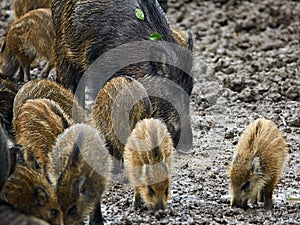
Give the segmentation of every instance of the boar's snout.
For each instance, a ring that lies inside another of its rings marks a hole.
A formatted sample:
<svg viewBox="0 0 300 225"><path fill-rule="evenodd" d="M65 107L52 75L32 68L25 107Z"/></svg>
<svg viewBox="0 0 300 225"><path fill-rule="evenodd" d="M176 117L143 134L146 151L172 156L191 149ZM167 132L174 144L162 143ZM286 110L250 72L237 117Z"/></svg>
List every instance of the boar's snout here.
<svg viewBox="0 0 300 225"><path fill-rule="evenodd" d="M236 208L243 208L245 211L248 207L247 202L247 200L240 199L234 198L231 203L231 208L235 209Z"/></svg>
<svg viewBox="0 0 300 225"><path fill-rule="evenodd" d="M164 205L163 200L159 200L155 205L154 208L156 211L161 210L165 210L165 203Z"/></svg>

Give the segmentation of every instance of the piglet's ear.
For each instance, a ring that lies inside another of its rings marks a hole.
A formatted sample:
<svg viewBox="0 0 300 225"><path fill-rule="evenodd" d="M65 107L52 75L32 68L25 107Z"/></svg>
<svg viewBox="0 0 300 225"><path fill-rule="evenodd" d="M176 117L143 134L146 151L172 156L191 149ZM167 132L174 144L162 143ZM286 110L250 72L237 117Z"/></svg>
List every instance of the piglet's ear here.
<svg viewBox="0 0 300 225"><path fill-rule="evenodd" d="M262 169L261 168L260 158L259 157L255 157L252 162L251 169L253 173L253 174L257 175L261 173Z"/></svg>
<svg viewBox="0 0 300 225"><path fill-rule="evenodd" d="M86 184L86 179L83 177L79 177L79 178L76 183L77 188L78 186L78 191L80 195L85 196L87 195Z"/></svg>
<svg viewBox="0 0 300 225"><path fill-rule="evenodd" d="M50 195L48 191L47 192L46 188L40 185L34 185L33 188L33 200L35 205L39 207L44 206L48 201L50 197Z"/></svg>

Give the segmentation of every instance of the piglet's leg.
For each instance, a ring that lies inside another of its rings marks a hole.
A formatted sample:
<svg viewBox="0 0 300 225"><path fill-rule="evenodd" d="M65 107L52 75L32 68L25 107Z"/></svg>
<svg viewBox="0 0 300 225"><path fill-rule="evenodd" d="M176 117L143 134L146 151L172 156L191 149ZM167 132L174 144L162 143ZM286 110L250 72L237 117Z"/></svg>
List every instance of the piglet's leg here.
<svg viewBox="0 0 300 225"><path fill-rule="evenodd" d="M30 65L26 65L23 67L25 75L24 77L24 81L27 82L31 80L30 69Z"/></svg>
<svg viewBox="0 0 300 225"><path fill-rule="evenodd" d="M260 202L264 202L264 189L262 189L258 196L259 196L258 201Z"/></svg>
<svg viewBox="0 0 300 225"><path fill-rule="evenodd" d="M42 72L42 78L46 79L46 77L47 79L50 71L54 66L54 64L53 63L49 61L49 63L48 61L45 67Z"/></svg>
<svg viewBox="0 0 300 225"><path fill-rule="evenodd" d="M30 57L29 57L25 55L21 54L21 55L17 57L18 60L20 64L20 71L21 69L22 68L24 72L25 77L24 75L24 81L27 82L31 80L30 71L30 66L31 62L35 59Z"/></svg>
<svg viewBox="0 0 300 225"><path fill-rule="evenodd" d="M140 208L142 204L141 195L139 191L139 188L135 187L134 189L134 193L133 204L134 208Z"/></svg>
<svg viewBox="0 0 300 225"><path fill-rule="evenodd" d="M24 81L24 71L22 67L20 65L19 70L16 76L16 81Z"/></svg>
<svg viewBox="0 0 300 225"><path fill-rule="evenodd" d="M271 185L266 187L265 187L263 192L264 194L264 208L268 210L271 210L273 206L272 197L273 190L273 186Z"/></svg>
<svg viewBox="0 0 300 225"><path fill-rule="evenodd" d="M94 225L103 225L104 223L103 224L103 219L101 210L101 206L100 201L97 203L96 203L94 211L94 214L92 218L91 219L91 223L89 224Z"/></svg>

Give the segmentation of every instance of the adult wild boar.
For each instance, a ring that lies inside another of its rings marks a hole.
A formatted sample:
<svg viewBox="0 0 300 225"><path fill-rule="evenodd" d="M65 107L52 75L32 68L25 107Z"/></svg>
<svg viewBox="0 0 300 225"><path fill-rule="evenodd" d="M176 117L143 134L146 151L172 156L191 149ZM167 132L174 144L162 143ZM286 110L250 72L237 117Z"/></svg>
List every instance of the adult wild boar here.
<svg viewBox="0 0 300 225"><path fill-rule="evenodd" d="M192 134L189 115L189 99L193 86L193 79L190 75L192 64L192 56L191 51L193 47L193 40L191 34L188 35L185 48L176 41L171 28L157 0L127 0L103 1L81 0L77 1L63 0L54 0L51 5L54 27L56 34L56 47L57 77L61 78L62 84L79 94L80 103L84 104L84 92L85 82L80 81L85 72L93 73L92 79L88 79L96 96L102 86L113 76L125 75L136 79L144 85L149 95L154 95L152 99L153 108L158 109L152 116L163 120L166 124L176 147L187 149L192 146ZM98 63L102 64L95 67L94 61L99 57ZM107 74L107 69L114 67L111 74ZM142 17L136 14L142 11ZM124 45L129 47L122 50ZM176 88L170 88L171 84Z"/></svg>

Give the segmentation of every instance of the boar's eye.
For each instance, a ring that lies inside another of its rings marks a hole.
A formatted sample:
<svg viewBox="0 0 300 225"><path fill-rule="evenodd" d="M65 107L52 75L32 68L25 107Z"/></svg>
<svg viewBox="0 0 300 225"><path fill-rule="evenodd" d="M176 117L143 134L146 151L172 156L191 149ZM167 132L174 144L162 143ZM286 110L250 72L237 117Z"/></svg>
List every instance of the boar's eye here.
<svg viewBox="0 0 300 225"><path fill-rule="evenodd" d="M57 218L59 215L59 211L55 209L51 209L50 212L50 217L53 218Z"/></svg>
<svg viewBox="0 0 300 225"><path fill-rule="evenodd" d="M250 181L248 181L242 186L241 190L248 191L250 188Z"/></svg>
<svg viewBox="0 0 300 225"><path fill-rule="evenodd" d="M77 208L75 205L71 207L68 211L68 215L72 216L76 214L77 214Z"/></svg>
<svg viewBox="0 0 300 225"><path fill-rule="evenodd" d="M165 191L165 196L167 197L169 193L169 187L167 187Z"/></svg>
<svg viewBox="0 0 300 225"><path fill-rule="evenodd" d="M155 195L155 193L151 186L148 186L148 193L150 197L151 195L151 197Z"/></svg>

